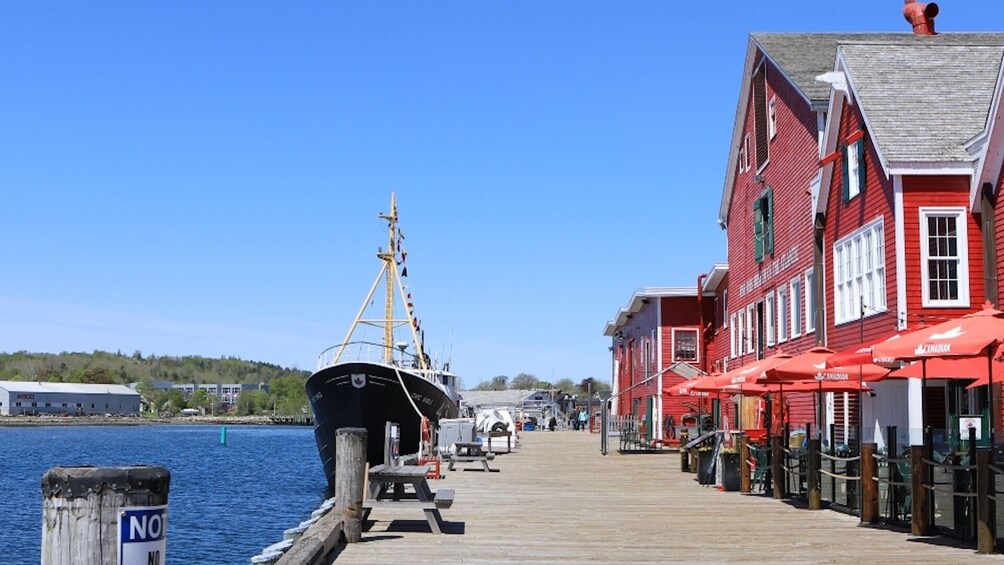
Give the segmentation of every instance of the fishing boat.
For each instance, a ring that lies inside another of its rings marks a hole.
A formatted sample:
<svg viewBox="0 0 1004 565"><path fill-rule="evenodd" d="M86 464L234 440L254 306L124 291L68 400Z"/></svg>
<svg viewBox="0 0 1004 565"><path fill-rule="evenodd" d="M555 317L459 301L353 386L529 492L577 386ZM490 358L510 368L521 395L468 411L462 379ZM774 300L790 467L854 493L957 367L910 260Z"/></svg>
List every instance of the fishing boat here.
<svg viewBox="0 0 1004 565"><path fill-rule="evenodd" d="M306 381L306 392L313 410L315 438L326 477L331 488L335 485L335 451L336 429L347 427L367 429L367 459L371 466L387 462L384 437L388 421L398 424L399 454L421 453L423 443L431 444L431 431L442 418L456 418L458 411L457 377L448 370L448 365L437 366L426 352L423 345L423 333L413 312L413 301L401 279L407 275L406 253L402 248L403 237L399 229L396 199L392 193L389 213L378 216L389 223L387 248L378 250L377 256L381 264L380 271L342 343L328 348L319 355L316 370ZM382 336L382 341L353 341L354 333L362 326L378 327ZM375 293L383 285L384 306L381 319L366 317Z"/></svg>

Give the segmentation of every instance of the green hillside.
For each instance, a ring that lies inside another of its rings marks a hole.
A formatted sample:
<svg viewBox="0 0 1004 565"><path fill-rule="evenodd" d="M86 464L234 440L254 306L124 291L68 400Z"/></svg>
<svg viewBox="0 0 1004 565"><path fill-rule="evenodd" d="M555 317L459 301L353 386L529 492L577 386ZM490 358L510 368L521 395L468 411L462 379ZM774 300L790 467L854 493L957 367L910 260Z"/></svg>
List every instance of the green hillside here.
<svg viewBox="0 0 1004 565"><path fill-rule="evenodd" d="M273 412L286 415L299 415L307 404L303 385L310 373L302 370L285 368L274 364L228 357L216 359L197 356L178 357L149 355L145 357L138 351L128 356L119 352L113 353L98 351L92 353L66 352L57 354L20 352L0 354L0 380L109 384L124 384L139 383L138 390L159 409L178 410L189 407L213 409L208 398L198 395L186 400L168 391L154 391L153 381L167 381L178 384L186 383L261 384L268 385L269 393L255 390L243 395L237 411L242 414Z"/></svg>

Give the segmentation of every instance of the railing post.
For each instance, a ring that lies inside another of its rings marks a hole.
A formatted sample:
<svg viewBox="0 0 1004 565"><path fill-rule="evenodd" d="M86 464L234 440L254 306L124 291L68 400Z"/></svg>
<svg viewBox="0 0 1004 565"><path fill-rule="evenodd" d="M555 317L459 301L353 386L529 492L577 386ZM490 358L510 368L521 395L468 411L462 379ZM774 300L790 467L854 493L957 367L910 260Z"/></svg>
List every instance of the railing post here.
<svg viewBox="0 0 1004 565"><path fill-rule="evenodd" d="M748 439L745 433L740 435L739 440L740 474L740 492L747 493L751 492L751 472L749 463L750 451L749 453Z"/></svg>
<svg viewBox="0 0 1004 565"><path fill-rule="evenodd" d="M911 473L912 483L911 531L912 535L925 536L930 534L927 491L924 486L927 466L924 462L926 446L910 446Z"/></svg>
<svg viewBox="0 0 1004 565"><path fill-rule="evenodd" d="M170 478L168 469L157 466L133 466L129 467L52 467L42 477L43 507L41 565L70 565L82 563L105 563L119 555L120 545L143 549L143 562L164 563L166 558L166 519ZM121 520L129 519L143 523L142 532L130 530L130 539L121 539Z"/></svg>
<svg viewBox="0 0 1004 565"><path fill-rule="evenodd" d="M994 529L995 512L992 512L992 503L990 499L990 485L993 476L989 467L992 455L991 449L980 449L977 453L976 459L977 505L977 552L981 554L990 554L995 552L995 540Z"/></svg>
<svg viewBox="0 0 1004 565"><path fill-rule="evenodd" d="M344 518L342 531L348 543L355 543L361 541L361 522L364 498L363 488L366 472L367 430L363 428L339 428L336 432L336 466L337 472L335 480L335 510L341 512Z"/></svg>
<svg viewBox="0 0 1004 565"><path fill-rule="evenodd" d="M870 524L878 522L878 484L877 480L878 472L876 457L877 447L876 443L863 443L861 457L861 491L862 495L861 522Z"/></svg>
<svg viewBox="0 0 1004 565"><path fill-rule="evenodd" d="M821 460L820 456L821 442L819 438L809 439L808 465L807 474L807 486L808 506L810 510L818 510L822 508L820 481L820 476L819 472Z"/></svg>
<svg viewBox="0 0 1004 565"><path fill-rule="evenodd" d="M771 439L771 448L772 452L771 465L773 480L773 490L775 499L784 499L784 490L782 480L782 470L781 461L782 457L781 444L782 437L774 435Z"/></svg>
<svg viewBox="0 0 1004 565"><path fill-rule="evenodd" d="M689 431L685 429L680 432L680 444L681 466L681 472L690 472L689 451L685 447L688 442L689 444Z"/></svg>

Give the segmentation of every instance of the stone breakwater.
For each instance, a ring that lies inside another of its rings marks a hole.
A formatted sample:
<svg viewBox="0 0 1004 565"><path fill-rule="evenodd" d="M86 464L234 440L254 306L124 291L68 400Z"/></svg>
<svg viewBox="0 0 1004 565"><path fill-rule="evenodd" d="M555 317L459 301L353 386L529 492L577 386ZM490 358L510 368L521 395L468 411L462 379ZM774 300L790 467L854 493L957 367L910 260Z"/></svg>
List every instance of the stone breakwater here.
<svg viewBox="0 0 1004 565"><path fill-rule="evenodd" d="M269 416L182 416L167 418L126 417L114 416L29 416L0 416L0 426L52 426L69 425L73 426L114 425L118 426L129 425L268 425L283 422L276 422Z"/></svg>

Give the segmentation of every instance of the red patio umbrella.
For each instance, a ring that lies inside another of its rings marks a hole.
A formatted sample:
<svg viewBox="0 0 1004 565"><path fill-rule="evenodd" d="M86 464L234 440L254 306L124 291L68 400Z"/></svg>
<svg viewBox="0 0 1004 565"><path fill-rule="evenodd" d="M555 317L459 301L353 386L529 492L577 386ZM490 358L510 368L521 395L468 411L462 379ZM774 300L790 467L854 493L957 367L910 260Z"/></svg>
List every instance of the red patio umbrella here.
<svg viewBox="0 0 1004 565"><path fill-rule="evenodd" d="M887 357L899 360L921 360L922 390L926 389L927 369L928 359L943 357L967 357L986 356L988 395L990 409L995 411L993 397L993 358L994 352L1004 339L1004 313L993 308L988 300L981 311L955 318L905 335L894 341L877 344L872 348L875 357ZM926 427L926 402L922 401L922 425ZM994 440L993 418L991 418L990 433L991 446Z"/></svg>
<svg viewBox="0 0 1004 565"><path fill-rule="evenodd" d="M708 375L703 376L688 380L683 383L679 384L663 389L663 394L674 396L693 396L706 397L710 395L706 389L698 390L694 390L694 387L706 381L708 381L714 376Z"/></svg>
<svg viewBox="0 0 1004 565"><path fill-rule="evenodd" d="M898 339L903 334L896 332L884 336L876 340L867 341L848 349L837 351L837 353L826 360L827 367L831 367L852 366L865 363L886 364L890 364L896 361L890 358L875 358L873 354L873 347L877 344Z"/></svg>
<svg viewBox="0 0 1004 565"><path fill-rule="evenodd" d="M780 391L782 385L785 392L833 392L837 393L846 392L852 393L857 392L871 392L872 390L867 383L860 383L856 381L810 381L809 380L785 383L769 383L761 386L768 391Z"/></svg>
<svg viewBox="0 0 1004 565"><path fill-rule="evenodd" d="M735 369L726 372L714 378L714 382L719 386L753 383L764 380L766 376L765 372L774 367L791 359L791 354L780 352L774 355L747 364Z"/></svg>
<svg viewBox="0 0 1004 565"><path fill-rule="evenodd" d="M866 381L882 380L891 370L869 362L847 366L827 366L827 360L836 355L835 351L822 347L815 347L766 371L767 381Z"/></svg>

